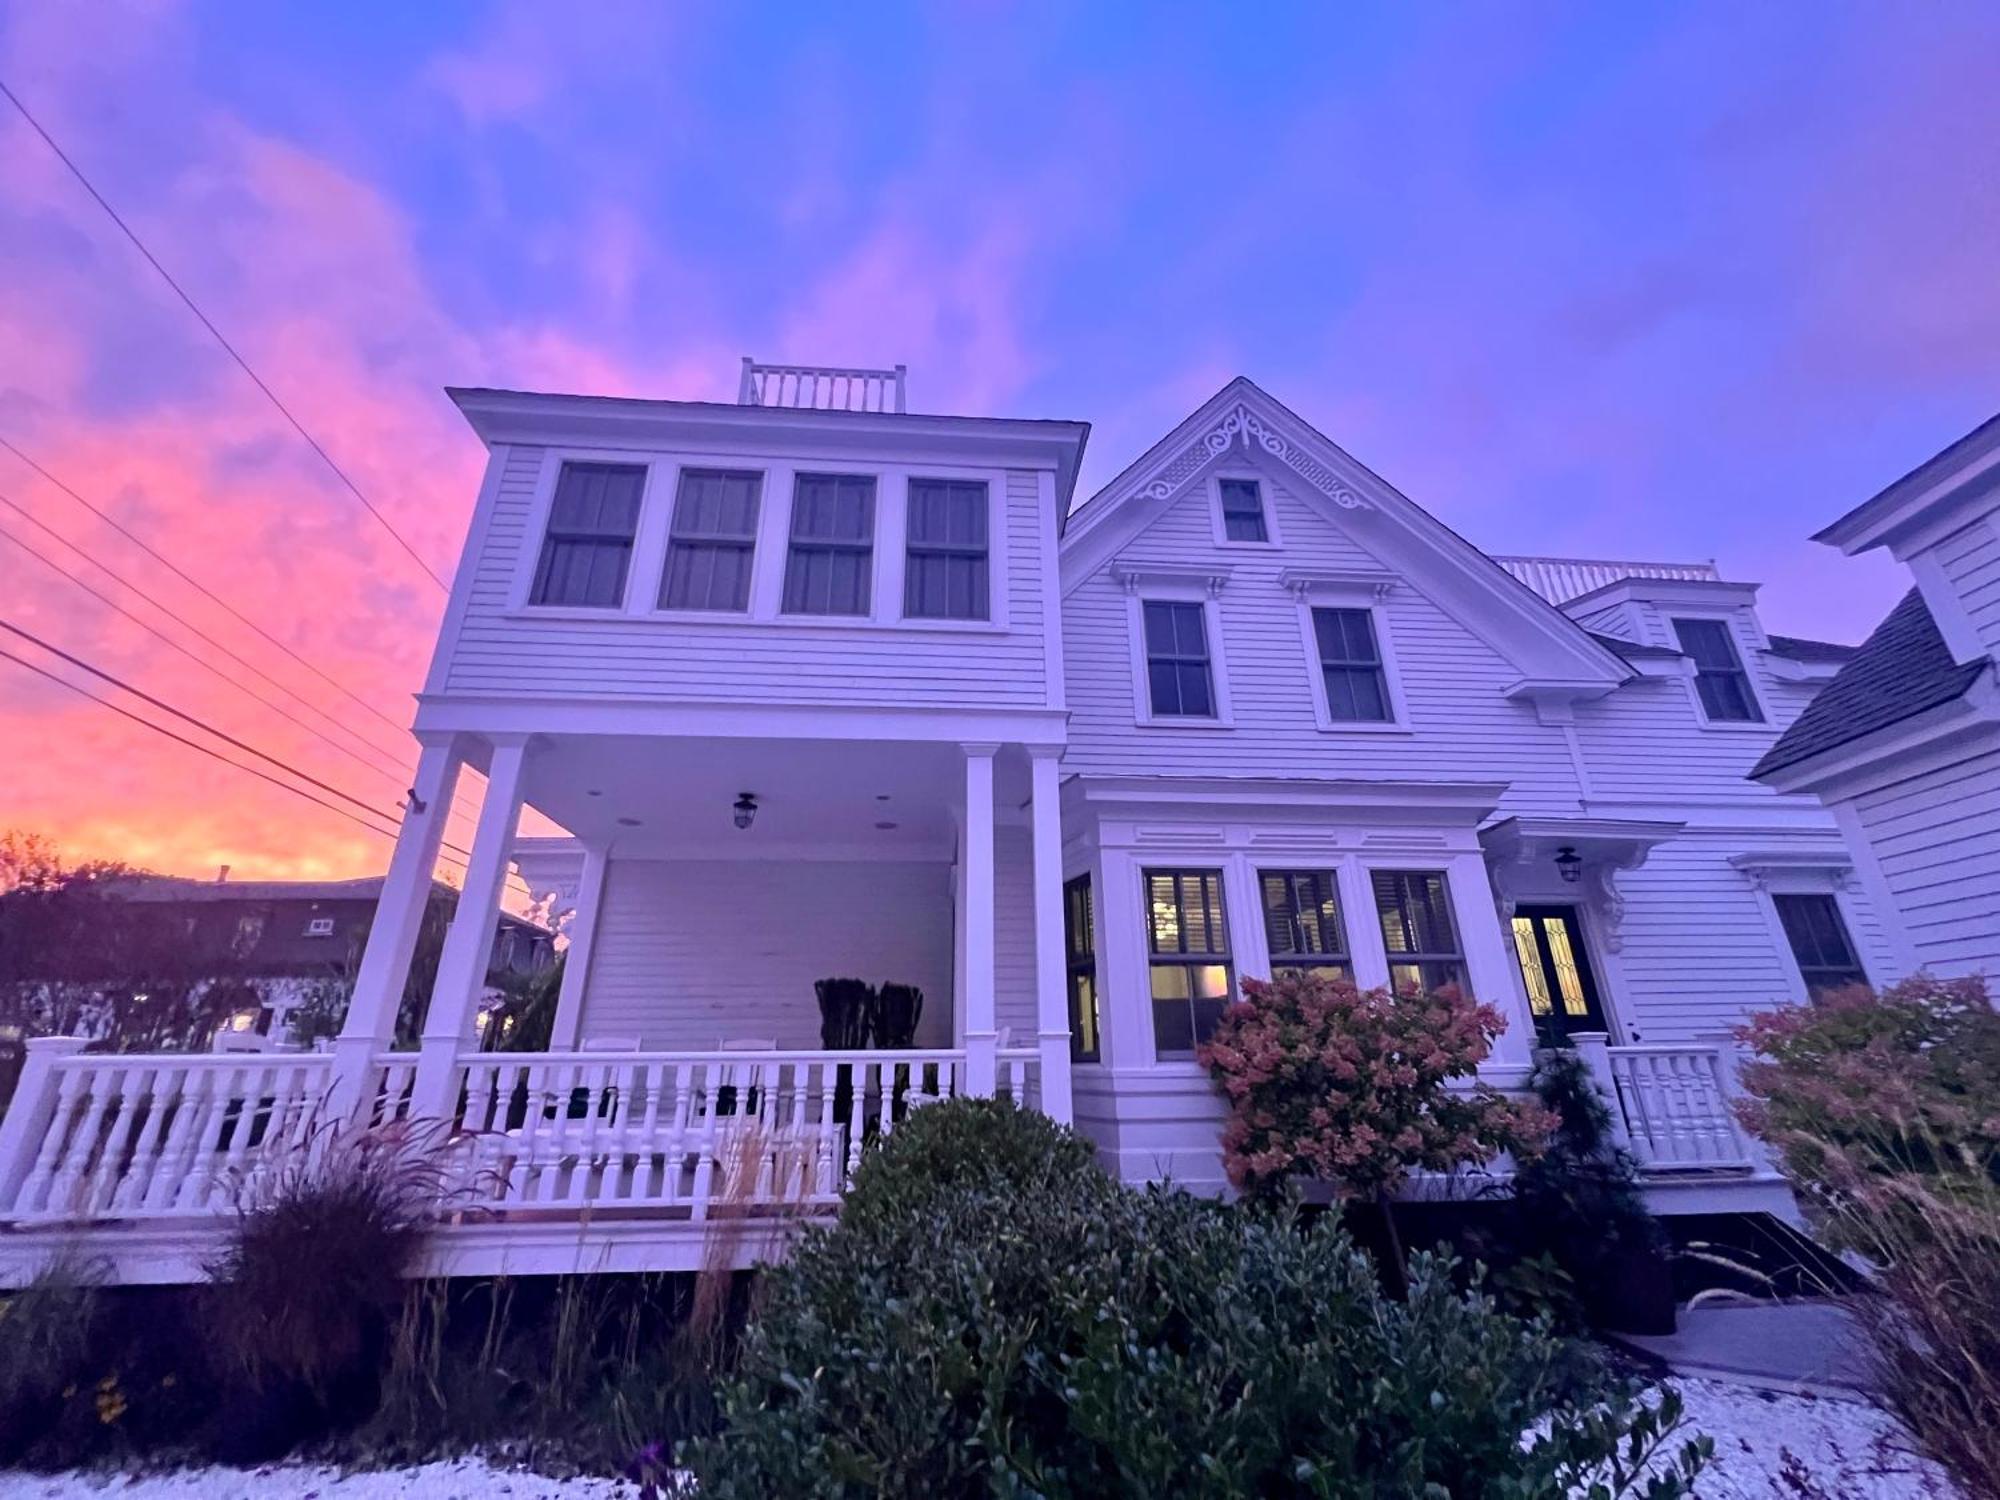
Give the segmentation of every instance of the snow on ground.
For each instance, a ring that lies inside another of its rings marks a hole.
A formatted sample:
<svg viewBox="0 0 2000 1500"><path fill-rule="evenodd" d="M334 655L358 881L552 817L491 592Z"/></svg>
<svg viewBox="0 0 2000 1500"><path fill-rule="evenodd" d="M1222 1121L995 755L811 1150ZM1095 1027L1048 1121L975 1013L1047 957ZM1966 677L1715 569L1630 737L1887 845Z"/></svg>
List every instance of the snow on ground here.
<svg viewBox="0 0 2000 1500"><path fill-rule="evenodd" d="M1820 1500L1859 1500L1958 1500L1958 1492L1935 1465L1908 1452L1907 1434L1893 1418L1855 1398L1785 1394L1712 1380L1677 1378L1671 1382L1682 1392L1690 1432L1704 1432L1714 1439L1715 1455L1696 1483L1699 1500Z"/></svg>
<svg viewBox="0 0 2000 1500"><path fill-rule="evenodd" d="M1675 1380L1684 1397L1691 1431L1707 1432L1715 1441L1715 1456L1697 1484L1699 1500L1958 1500L1958 1494L1935 1467L1903 1450L1899 1424L1855 1399L1780 1394L1709 1379ZM0 1500L237 1500L245 1495L264 1500L636 1500L636 1487L622 1481L590 1478L558 1480L469 1459L393 1470L346 1473L322 1466L279 1465L253 1470L203 1468L134 1477L87 1474L39 1475L0 1472Z"/></svg>

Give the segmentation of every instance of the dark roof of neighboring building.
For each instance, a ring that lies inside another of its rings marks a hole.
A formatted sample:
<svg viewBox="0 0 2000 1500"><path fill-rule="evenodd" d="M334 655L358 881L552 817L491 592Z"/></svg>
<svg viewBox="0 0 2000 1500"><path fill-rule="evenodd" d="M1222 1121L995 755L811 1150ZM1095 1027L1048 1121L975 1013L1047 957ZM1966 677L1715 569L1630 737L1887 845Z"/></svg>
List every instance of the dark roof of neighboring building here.
<svg viewBox="0 0 2000 1500"><path fill-rule="evenodd" d="M1754 778L1811 758L1963 695L1986 668L1984 663L1957 664L1919 593L1915 588L1907 594L1781 736L1749 774Z"/></svg>
<svg viewBox="0 0 2000 1500"><path fill-rule="evenodd" d="M1685 654L1677 648L1644 644L1597 632L1590 632L1592 638L1624 659L1681 657Z"/></svg>
<svg viewBox="0 0 2000 1500"><path fill-rule="evenodd" d="M1860 648L1843 644L1779 635L1771 635L1767 637L1770 654L1784 658L1806 662L1844 662L1853 658Z"/></svg>

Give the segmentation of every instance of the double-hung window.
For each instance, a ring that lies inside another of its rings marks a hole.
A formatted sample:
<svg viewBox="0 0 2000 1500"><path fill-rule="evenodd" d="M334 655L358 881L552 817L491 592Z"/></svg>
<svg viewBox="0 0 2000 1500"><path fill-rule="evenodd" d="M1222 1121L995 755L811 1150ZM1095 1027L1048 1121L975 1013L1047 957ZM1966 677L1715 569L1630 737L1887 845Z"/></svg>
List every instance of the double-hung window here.
<svg viewBox="0 0 2000 1500"><path fill-rule="evenodd" d="M622 605L647 471L645 466L566 461L560 471L529 599L531 605L617 608Z"/></svg>
<svg viewBox="0 0 2000 1500"><path fill-rule="evenodd" d="M977 620L989 619L988 491L984 482L912 478L908 490L904 612L906 618Z"/></svg>
<svg viewBox="0 0 2000 1500"><path fill-rule="evenodd" d="M1216 718L1217 714L1204 606L1197 602L1151 600L1143 603L1143 628L1151 715L1160 718Z"/></svg>
<svg viewBox="0 0 2000 1500"><path fill-rule="evenodd" d="M661 608L741 612L748 607L762 479L756 472L689 469L682 471L675 504L660 599Z"/></svg>
<svg viewBox="0 0 2000 1500"><path fill-rule="evenodd" d="M1063 886L1068 1009L1072 1061L1091 1062L1099 1060L1101 1044L1094 943L1093 908L1090 877L1086 874L1070 880Z"/></svg>
<svg viewBox="0 0 2000 1500"><path fill-rule="evenodd" d="M1394 718L1372 612L1364 608L1315 608L1311 611L1328 719L1335 723L1387 723Z"/></svg>
<svg viewBox="0 0 2000 1500"><path fill-rule="evenodd" d="M1147 916L1150 980L1156 1054L1160 1057L1186 1057L1213 1032L1232 994L1232 971L1221 874L1218 870L1147 870L1143 876Z"/></svg>
<svg viewBox="0 0 2000 1500"><path fill-rule="evenodd" d="M1852 985L1868 983L1834 897L1826 893L1775 894L1772 898L1810 999L1817 999L1825 993Z"/></svg>
<svg viewBox="0 0 2000 1500"><path fill-rule="evenodd" d="M796 477L782 608L788 614L863 616L870 614L876 481L870 476L801 474Z"/></svg>
<svg viewBox="0 0 2000 1500"><path fill-rule="evenodd" d="M1727 622L1718 619L1673 619L1672 623L1682 650L1693 660L1696 670L1695 684L1705 717L1711 722L1761 722L1763 718Z"/></svg>
<svg viewBox="0 0 2000 1500"><path fill-rule="evenodd" d="M1273 979L1286 970L1302 970L1330 979L1352 979L1352 969L1339 907L1336 873L1329 871L1265 871L1259 871L1260 895Z"/></svg>
<svg viewBox="0 0 2000 1500"><path fill-rule="evenodd" d="M1465 966L1453 919L1447 878L1443 872L1376 870L1370 876L1388 959L1392 985L1399 990L1408 987L1432 990L1448 985L1465 986Z"/></svg>
<svg viewBox="0 0 2000 1500"><path fill-rule="evenodd" d="M1260 484L1257 480L1224 478L1217 481L1224 540L1233 542L1266 543L1269 539Z"/></svg>

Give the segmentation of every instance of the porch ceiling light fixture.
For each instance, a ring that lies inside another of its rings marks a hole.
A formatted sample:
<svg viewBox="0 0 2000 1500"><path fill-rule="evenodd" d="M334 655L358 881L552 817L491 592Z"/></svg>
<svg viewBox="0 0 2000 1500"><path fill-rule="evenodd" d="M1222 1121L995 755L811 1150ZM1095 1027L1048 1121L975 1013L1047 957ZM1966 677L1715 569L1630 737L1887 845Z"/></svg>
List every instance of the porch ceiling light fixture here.
<svg viewBox="0 0 2000 1500"><path fill-rule="evenodd" d="M758 805L755 795L746 791L740 794L732 805L734 826L745 831L751 827L757 813Z"/></svg>
<svg viewBox="0 0 2000 1500"><path fill-rule="evenodd" d="M1554 860L1562 880L1567 883L1575 883L1579 881L1583 861L1577 854L1573 846L1562 846L1557 851Z"/></svg>

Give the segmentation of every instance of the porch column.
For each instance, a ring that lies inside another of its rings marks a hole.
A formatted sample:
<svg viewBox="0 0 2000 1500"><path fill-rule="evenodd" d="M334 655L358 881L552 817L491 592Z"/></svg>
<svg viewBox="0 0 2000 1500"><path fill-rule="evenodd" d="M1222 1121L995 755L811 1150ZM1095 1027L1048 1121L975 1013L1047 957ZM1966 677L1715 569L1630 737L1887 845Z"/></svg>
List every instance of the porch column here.
<svg viewBox="0 0 2000 1500"><path fill-rule="evenodd" d="M553 1050L573 1050L578 1046L583 1001L608 865L608 850L604 846L587 844L564 958L564 970L549 1044Z"/></svg>
<svg viewBox="0 0 2000 1500"><path fill-rule="evenodd" d="M966 1051L966 1091L975 1096L992 1096L995 1091L997 1073L995 999L994 757L999 746L991 744L963 745L966 771L964 837L961 853L961 885L964 895L964 1044Z"/></svg>
<svg viewBox="0 0 2000 1500"><path fill-rule="evenodd" d="M1455 855L1449 862L1448 871L1471 993L1504 1012L1508 1028L1494 1041L1492 1052L1480 1072L1501 1087L1524 1085L1532 1070L1536 1034L1509 931L1500 921L1490 873L1481 853Z"/></svg>
<svg viewBox="0 0 2000 1500"><path fill-rule="evenodd" d="M349 1118L361 1105L371 1056L393 1042L398 1011L429 899L440 845L463 765L462 742L457 736L421 745L411 793L371 925L341 1032L334 1044L333 1081L327 1105L333 1119Z"/></svg>
<svg viewBox="0 0 2000 1500"><path fill-rule="evenodd" d="M485 796L480 809L462 891L441 952L436 978L425 1016L420 1055L411 1111L414 1116L448 1119L455 1107L451 1084L457 1059L471 1037L476 1004L490 965L503 888L522 802L527 737L510 736L494 740Z"/></svg>
<svg viewBox="0 0 2000 1500"><path fill-rule="evenodd" d="M1072 1121L1071 1048L1064 937L1062 837L1059 801L1059 747L1050 746L1031 749L1031 799L1035 952L1040 1062L1041 1112L1062 1124Z"/></svg>

